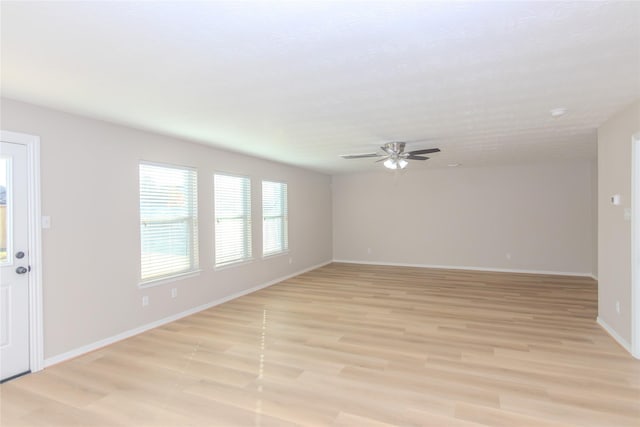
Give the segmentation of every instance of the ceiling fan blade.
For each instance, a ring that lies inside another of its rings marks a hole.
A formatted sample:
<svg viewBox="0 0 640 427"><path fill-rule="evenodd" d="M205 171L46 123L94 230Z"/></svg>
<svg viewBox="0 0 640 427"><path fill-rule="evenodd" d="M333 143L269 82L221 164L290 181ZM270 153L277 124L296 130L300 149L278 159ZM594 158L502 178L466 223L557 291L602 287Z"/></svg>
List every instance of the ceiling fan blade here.
<svg viewBox="0 0 640 427"><path fill-rule="evenodd" d="M350 154L340 155L341 158L346 159L355 159L362 158L379 157L380 155L381 154L373 153L365 153L363 154Z"/></svg>
<svg viewBox="0 0 640 427"><path fill-rule="evenodd" d="M432 153L440 152L441 150L438 148L433 148L431 149L427 149L415 150L408 152L411 155L418 155Z"/></svg>
<svg viewBox="0 0 640 427"><path fill-rule="evenodd" d="M376 161L377 162L381 162L386 160L390 158L390 156L383 156L383 157Z"/></svg>
<svg viewBox="0 0 640 427"><path fill-rule="evenodd" d="M429 159L429 157L413 155L410 154L409 156L405 157L406 159L413 160L425 160Z"/></svg>

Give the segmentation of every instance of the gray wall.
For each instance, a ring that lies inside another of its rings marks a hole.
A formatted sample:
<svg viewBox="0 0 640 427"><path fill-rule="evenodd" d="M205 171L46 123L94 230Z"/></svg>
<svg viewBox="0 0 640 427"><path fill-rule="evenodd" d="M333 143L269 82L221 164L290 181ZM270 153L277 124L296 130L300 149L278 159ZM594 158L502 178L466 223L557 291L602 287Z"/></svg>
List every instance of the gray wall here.
<svg viewBox="0 0 640 427"><path fill-rule="evenodd" d="M628 344L631 343L632 320L631 307L632 286L631 275L631 221L624 216L625 207L631 209L632 167L632 136L640 131L640 102L639 100L610 119L598 129L598 237L599 319L604 322ZM621 205L615 206L611 204L610 197L615 194L621 194ZM615 310L616 302L620 302L620 314Z"/></svg>
<svg viewBox="0 0 640 427"><path fill-rule="evenodd" d="M478 168L433 169L408 168L400 173L388 172L334 176L333 180L334 258L340 260L493 269L588 274L594 273L595 228L593 162L586 160L557 163Z"/></svg>
<svg viewBox="0 0 640 427"><path fill-rule="evenodd" d="M42 214L51 216L51 228L43 231L43 270L45 358L49 358L225 297L331 260L332 256L332 218L330 177L298 168L219 150L204 146L10 100L2 99L1 129L36 135L41 137ZM199 174L199 214L200 266L202 271L198 276L147 289L138 289L140 256L138 201L138 164L140 160L195 166ZM254 223L253 236L255 259L252 263L213 271L213 216L212 191L214 170L248 175L252 178ZM260 183L262 179L288 182L289 202L289 255L261 259ZM150 296L150 306L143 308L140 301L143 295ZM178 298L171 299L169 290L178 287Z"/></svg>
<svg viewBox="0 0 640 427"><path fill-rule="evenodd" d="M41 136L42 190L43 215L52 216L52 228L43 231L44 271L45 358L52 357L334 259L353 261L587 274L600 273L600 316L628 340L630 332L630 258L623 252L630 250L630 225L606 203L610 194L621 193L626 204L630 195L630 139L638 124L640 102L599 129L599 163L584 161L479 168L433 169L410 168L400 173L384 171L329 177L318 173L14 101L2 99L1 129ZM199 172L200 275L148 289L139 289L138 161L142 160L196 166ZM255 222L260 223L260 179L282 180L289 183L290 254L261 260L261 228L254 225L254 262L217 271L213 269L212 173L217 170L252 176ZM623 305L620 317L612 310L612 302L619 299ZM145 308L141 306L141 295L149 295L151 304ZM594 209L597 181L600 193L597 213ZM172 287L178 287L178 299L169 298ZM596 270L594 253L597 245L599 257ZM600 228L599 241L594 225L597 219Z"/></svg>

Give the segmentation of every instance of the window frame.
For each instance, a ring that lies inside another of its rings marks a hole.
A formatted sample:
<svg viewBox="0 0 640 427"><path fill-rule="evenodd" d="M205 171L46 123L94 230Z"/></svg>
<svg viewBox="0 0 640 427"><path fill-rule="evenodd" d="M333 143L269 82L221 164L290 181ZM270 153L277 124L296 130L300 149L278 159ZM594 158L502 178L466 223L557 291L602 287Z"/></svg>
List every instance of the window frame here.
<svg viewBox="0 0 640 427"><path fill-rule="evenodd" d="M289 253L288 224L289 220L288 203L288 182L262 179L261 181L262 219L262 257L263 259L285 254ZM281 211L281 215L275 216L271 216L270 219L277 218L281 218L280 225L282 238L280 242L280 250L265 253L265 223L267 218L265 215L265 199L264 184L266 183L283 185L284 191L284 197L280 199Z"/></svg>
<svg viewBox="0 0 640 427"><path fill-rule="evenodd" d="M214 270L218 270L249 263L254 260L253 253L253 224L252 217L253 213L252 208L252 180L250 176L246 175L231 173L223 171L214 171L213 176L213 220L214 224L213 231L213 254ZM218 240L218 218L216 212L217 208L216 197L216 177L218 175L246 180L246 186L248 193L248 197L244 197L242 201L245 208L242 216L234 218L239 218L243 219L243 229L245 233L243 241L243 246L245 250L245 256L241 258L226 262L218 263L217 258L218 252L217 248Z"/></svg>
<svg viewBox="0 0 640 427"><path fill-rule="evenodd" d="M138 163L138 205L140 257L138 276L138 288L144 288L151 287L193 276L197 276L201 270L199 267L199 230L198 213L199 190L198 182L199 178L198 169L195 167L183 165L159 162L140 160ZM188 229L186 246L189 251L189 268L160 275L151 276L147 278L143 278L143 241L142 230L143 224L142 209L142 193L141 168L145 166L186 171L192 173L190 208L192 215L184 217L176 217L168 219L164 221L153 221L157 223L177 223L186 221L188 225Z"/></svg>

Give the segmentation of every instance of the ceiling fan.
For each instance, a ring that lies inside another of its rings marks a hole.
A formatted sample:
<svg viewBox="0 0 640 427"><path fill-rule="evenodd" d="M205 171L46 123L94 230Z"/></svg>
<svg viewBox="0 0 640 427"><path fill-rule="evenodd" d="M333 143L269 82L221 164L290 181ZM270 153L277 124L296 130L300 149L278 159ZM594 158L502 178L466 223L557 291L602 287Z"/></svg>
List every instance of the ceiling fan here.
<svg viewBox="0 0 640 427"><path fill-rule="evenodd" d="M390 169L404 169L408 164L408 160L426 160L430 158L421 155L424 154L441 152L439 148L423 149L404 152L406 142L391 142L385 144L380 147L384 153L371 153L344 155L339 156L345 159L351 159L375 157L380 157L380 159L375 162L383 162L384 166Z"/></svg>

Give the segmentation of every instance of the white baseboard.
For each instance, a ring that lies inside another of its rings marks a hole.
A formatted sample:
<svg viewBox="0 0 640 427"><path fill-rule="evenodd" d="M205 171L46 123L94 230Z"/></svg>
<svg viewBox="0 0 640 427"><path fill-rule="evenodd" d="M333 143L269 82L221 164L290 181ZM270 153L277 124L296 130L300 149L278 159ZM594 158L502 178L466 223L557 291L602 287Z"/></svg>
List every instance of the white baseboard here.
<svg viewBox="0 0 640 427"><path fill-rule="evenodd" d="M640 359L640 355L634 354L629 343L623 338L609 325L601 318L598 315L597 319L597 323L616 341L626 350L636 358Z"/></svg>
<svg viewBox="0 0 640 427"><path fill-rule="evenodd" d="M414 264L404 263L384 262L378 261L374 262L355 260L342 260L334 259L333 262L340 263L361 264L370 265L393 266L440 269L462 270L496 272L517 273L531 274L552 275L587 277L595 278L591 273L571 272L536 270L508 269L487 267L467 266L436 265L426 264Z"/></svg>
<svg viewBox="0 0 640 427"><path fill-rule="evenodd" d="M299 271L241 291L232 294L210 302L138 327L81 347L66 352L55 356L50 357L44 360L44 368L48 367L79 356L144 332L215 306L254 292L315 269L322 267L331 263L333 261L327 261Z"/></svg>

